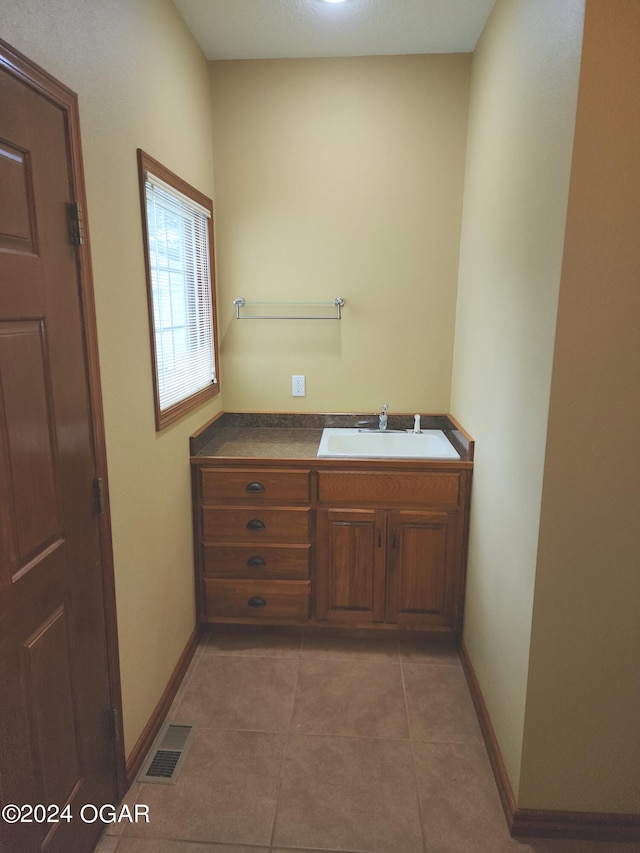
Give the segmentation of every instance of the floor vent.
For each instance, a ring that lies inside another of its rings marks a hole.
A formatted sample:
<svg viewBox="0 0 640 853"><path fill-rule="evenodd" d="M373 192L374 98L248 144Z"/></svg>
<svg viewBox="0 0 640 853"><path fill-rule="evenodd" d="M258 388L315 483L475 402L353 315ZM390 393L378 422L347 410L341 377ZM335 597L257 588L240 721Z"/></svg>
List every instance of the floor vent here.
<svg viewBox="0 0 640 853"><path fill-rule="evenodd" d="M138 782L166 784L171 784L175 783L184 763L191 744L194 725L170 723L164 725L147 757L137 778Z"/></svg>

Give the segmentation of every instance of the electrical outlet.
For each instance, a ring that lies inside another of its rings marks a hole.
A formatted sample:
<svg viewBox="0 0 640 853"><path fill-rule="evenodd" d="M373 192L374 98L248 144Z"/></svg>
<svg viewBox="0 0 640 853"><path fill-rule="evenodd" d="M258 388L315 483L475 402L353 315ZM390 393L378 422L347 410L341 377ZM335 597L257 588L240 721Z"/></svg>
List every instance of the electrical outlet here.
<svg viewBox="0 0 640 853"><path fill-rule="evenodd" d="M305 397L305 375L292 375L292 390L291 392L292 396Z"/></svg>

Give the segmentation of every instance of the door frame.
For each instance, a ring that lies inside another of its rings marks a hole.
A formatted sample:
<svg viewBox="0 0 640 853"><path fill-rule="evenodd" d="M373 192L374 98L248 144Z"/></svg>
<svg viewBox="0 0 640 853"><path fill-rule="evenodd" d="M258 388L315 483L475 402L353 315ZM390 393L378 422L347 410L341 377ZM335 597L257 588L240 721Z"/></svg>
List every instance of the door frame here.
<svg viewBox="0 0 640 853"><path fill-rule="evenodd" d="M125 759L117 623L112 535L107 472L107 461L93 283L89 235L86 214L87 209L81 144L78 99L76 94L27 57L0 38L0 68L14 76L62 110L65 117L72 196L81 209L83 238L76 252L86 361L88 378L93 449L96 469L94 477L102 479L103 495L102 512L98 515L102 580L106 633L109 690L111 706L115 711L113 744L118 798L122 799L128 787Z"/></svg>

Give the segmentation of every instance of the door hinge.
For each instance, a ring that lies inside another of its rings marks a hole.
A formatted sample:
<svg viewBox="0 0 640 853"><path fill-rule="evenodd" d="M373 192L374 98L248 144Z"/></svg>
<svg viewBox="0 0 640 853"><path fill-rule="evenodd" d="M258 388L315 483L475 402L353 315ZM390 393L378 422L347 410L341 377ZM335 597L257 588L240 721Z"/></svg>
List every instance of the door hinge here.
<svg viewBox="0 0 640 853"><path fill-rule="evenodd" d="M69 203L67 206L68 211L69 229L70 242L73 246L78 247L82 245L84 241L84 223L82 206L78 203Z"/></svg>
<svg viewBox="0 0 640 853"><path fill-rule="evenodd" d="M107 735L110 740L116 740L117 736L117 726L118 716L117 709L113 707L108 708L106 713L107 727Z"/></svg>
<svg viewBox="0 0 640 853"><path fill-rule="evenodd" d="M104 510L104 483L103 478L95 478L93 482L94 486L94 491L95 505L97 514L103 514Z"/></svg>

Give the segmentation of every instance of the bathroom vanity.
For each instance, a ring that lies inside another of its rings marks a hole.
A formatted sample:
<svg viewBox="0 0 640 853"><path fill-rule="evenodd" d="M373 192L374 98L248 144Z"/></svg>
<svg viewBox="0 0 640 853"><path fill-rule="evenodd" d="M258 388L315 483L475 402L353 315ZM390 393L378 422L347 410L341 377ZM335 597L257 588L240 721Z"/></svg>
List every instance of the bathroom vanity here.
<svg viewBox="0 0 640 853"><path fill-rule="evenodd" d="M473 441L449 415L422 416L422 427L444 434L450 451L446 458L404 458L401 442L393 457L361 457L358 442L339 456L317 456L325 431L352 430L360 415L285 415L222 413L191 438L198 619L202 623L229 622L457 632L461 630L471 478L473 463ZM389 416L389 437L414 427L413 415Z"/></svg>

